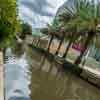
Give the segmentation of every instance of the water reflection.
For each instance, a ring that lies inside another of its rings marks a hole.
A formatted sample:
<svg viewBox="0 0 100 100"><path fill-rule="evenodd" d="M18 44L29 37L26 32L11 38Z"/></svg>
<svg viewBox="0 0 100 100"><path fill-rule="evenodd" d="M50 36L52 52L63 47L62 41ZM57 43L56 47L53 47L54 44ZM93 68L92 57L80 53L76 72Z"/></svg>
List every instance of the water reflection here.
<svg viewBox="0 0 100 100"><path fill-rule="evenodd" d="M15 41L13 46L12 49L12 53L18 57L19 57L24 54L24 49L25 49L22 43L16 43L16 41Z"/></svg>
<svg viewBox="0 0 100 100"><path fill-rule="evenodd" d="M31 93L31 100L42 100L40 99L47 100L52 100L50 99L57 100L99 100L100 96L100 90L86 82L77 77L73 75L69 72L65 72L64 70L61 70L61 66L52 61L51 61L47 58L41 54L36 51L33 50L33 55L37 56L37 59L41 58L40 60L36 60L34 56L33 56L32 60L31 73L31 87L30 85ZM35 60L35 65L34 63Z"/></svg>
<svg viewBox="0 0 100 100"><path fill-rule="evenodd" d="M86 82L77 77L73 75L69 72L67 71L65 72L61 67L61 66L53 61L53 57L52 59L47 59L49 58L36 50L29 48L27 49L26 49L25 53L22 53L19 58L14 54L12 53L11 49L8 49L7 53L6 51L6 59L7 57L5 64L5 80L6 96L6 100L47 100L99 100L100 96L100 90ZM31 85L30 83L31 80Z"/></svg>
<svg viewBox="0 0 100 100"><path fill-rule="evenodd" d="M5 57L6 55L5 60L5 99L8 100L29 100L29 91L30 93L28 86L30 82L30 80L27 73L28 71L28 65L26 59L26 55L25 53L21 55L20 54L20 58L13 54L11 49L9 48L8 48L5 53Z"/></svg>

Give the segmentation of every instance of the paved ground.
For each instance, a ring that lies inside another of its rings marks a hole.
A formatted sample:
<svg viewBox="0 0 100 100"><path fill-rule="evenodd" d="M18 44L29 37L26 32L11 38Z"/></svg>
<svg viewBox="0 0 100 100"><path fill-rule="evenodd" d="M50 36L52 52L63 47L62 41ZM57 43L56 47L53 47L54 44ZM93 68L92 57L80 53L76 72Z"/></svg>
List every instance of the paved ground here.
<svg viewBox="0 0 100 100"><path fill-rule="evenodd" d="M1 51L0 54L0 100L4 100L4 83L3 74L4 74L3 71L4 73L3 68L3 55Z"/></svg>

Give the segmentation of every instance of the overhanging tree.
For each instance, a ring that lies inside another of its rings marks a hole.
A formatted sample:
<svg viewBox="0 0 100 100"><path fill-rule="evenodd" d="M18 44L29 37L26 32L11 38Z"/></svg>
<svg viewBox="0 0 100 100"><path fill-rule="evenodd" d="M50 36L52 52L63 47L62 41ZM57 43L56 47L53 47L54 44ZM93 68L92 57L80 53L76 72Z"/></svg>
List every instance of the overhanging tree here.
<svg viewBox="0 0 100 100"><path fill-rule="evenodd" d="M0 0L0 48L7 47L5 46L9 45L11 40L15 35L18 31L19 30L19 26L20 26L19 22L17 18L17 11L16 0Z"/></svg>

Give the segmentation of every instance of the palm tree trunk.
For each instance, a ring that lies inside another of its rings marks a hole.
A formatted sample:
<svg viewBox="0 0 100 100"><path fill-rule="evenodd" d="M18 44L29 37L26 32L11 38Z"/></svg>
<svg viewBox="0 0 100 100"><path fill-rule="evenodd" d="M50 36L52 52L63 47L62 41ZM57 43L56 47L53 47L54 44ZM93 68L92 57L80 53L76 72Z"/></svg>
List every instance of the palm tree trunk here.
<svg viewBox="0 0 100 100"><path fill-rule="evenodd" d="M37 46L39 46L40 40L40 36L37 42Z"/></svg>
<svg viewBox="0 0 100 100"><path fill-rule="evenodd" d="M88 48L85 55L84 59L82 63L82 66L84 66L88 57L90 52L89 48Z"/></svg>
<svg viewBox="0 0 100 100"><path fill-rule="evenodd" d="M83 57L86 50L87 50L88 46L89 45L92 38L91 36L88 36L83 48L83 49L80 54L79 56L74 63L77 65L79 65L81 63L82 57Z"/></svg>
<svg viewBox="0 0 100 100"><path fill-rule="evenodd" d="M60 42L56 52L55 55L58 55L59 52L64 40L64 36L63 36Z"/></svg>
<svg viewBox="0 0 100 100"><path fill-rule="evenodd" d="M66 49L64 55L63 53L63 58L66 58L67 55L69 50L72 43L72 40L70 40Z"/></svg>
<svg viewBox="0 0 100 100"><path fill-rule="evenodd" d="M51 35L51 38L49 43L48 46L47 50L49 51L50 49L50 47L54 38L54 35Z"/></svg>

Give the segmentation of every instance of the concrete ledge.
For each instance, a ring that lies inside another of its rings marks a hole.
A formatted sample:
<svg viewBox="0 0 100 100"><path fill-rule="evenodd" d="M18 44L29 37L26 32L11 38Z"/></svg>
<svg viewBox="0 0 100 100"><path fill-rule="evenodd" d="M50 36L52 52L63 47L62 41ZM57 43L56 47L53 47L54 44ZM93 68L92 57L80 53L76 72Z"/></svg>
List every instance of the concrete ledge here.
<svg viewBox="0 0 100 100"><path fill-rule="evenodd" d="M3 60L3 53L4 52L0 51L0 100L4 100L4 73Z"/></svg>
<svg viewBox="0 0 100 100"><path fill-rule="evenodd" d="M94 85L99 88L100 88L100 72L98 70L90 68L91 67L85 66L84 67L80 66L74 65L71 60L68 59L66 62L66 60L62 60L62 59L58 57L58 59L56 56L55 62L56 62L62 66L66 71L69 71L83 79L88 82L92 84L93 85Z"/></svg>
<svg viewBox="0 0 100 100"><path fill-rule="evenodd" d="M83 69L82 73L80 75L81 77L91 83L100 88L100 76L99 75L94 72L96 71L92 72L90 70L84 69Z"/></svg>
<svg viewBox="0 0 100 100"><path fill-rule="evenodd" d="M49 59L50 55L52 59L53 57L52 61L53 60L57 63L61 65L61 67L63 67L67 72L67 70L71 72L79 77L92 84L92 85L96 85L95 86L100 88L100 72L97 71L97 70L90 68L87 66L84 67L80 66L74 65L70 59L67 59L67 61L63 59L61 59L61 57L56 56L49 52L46 52L48 51L41 49L44 51L42 53L46 54L48 57ZM37 49L39 49L38 47ZM41 50L40 51L41 53Z"/></svg>

